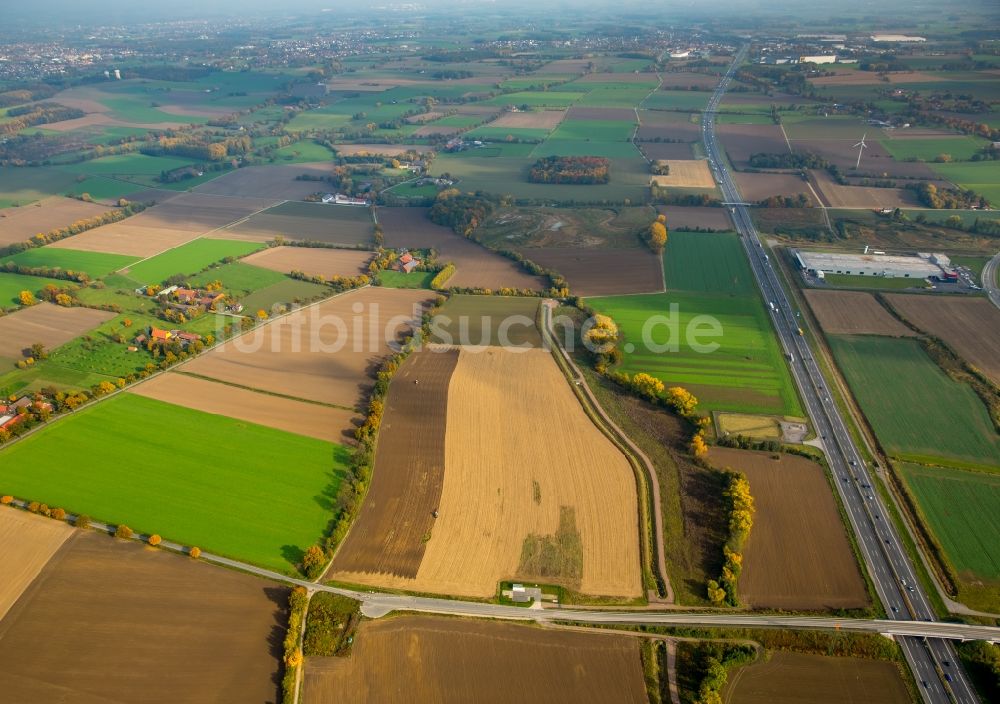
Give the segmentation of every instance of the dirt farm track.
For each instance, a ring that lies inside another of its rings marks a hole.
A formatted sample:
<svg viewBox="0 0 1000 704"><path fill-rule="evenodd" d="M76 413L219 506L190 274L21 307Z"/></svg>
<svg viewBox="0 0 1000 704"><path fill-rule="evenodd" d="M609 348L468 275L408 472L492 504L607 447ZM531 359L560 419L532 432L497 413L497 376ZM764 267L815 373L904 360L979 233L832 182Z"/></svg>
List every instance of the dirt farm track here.
<svg viewBox="0 0 1000 704"><path fill-rule="evenodd" d="M549 630L510 623L474 621L427 616L404 616L363 623L350 657L307 658L303 690L305 704L328 704L332 702L380 702L386 704L423 701L444 704L519 702L526 704L561 701L583 704L611 702L640 704L647 702L637 639L620 635Z"/></svg>

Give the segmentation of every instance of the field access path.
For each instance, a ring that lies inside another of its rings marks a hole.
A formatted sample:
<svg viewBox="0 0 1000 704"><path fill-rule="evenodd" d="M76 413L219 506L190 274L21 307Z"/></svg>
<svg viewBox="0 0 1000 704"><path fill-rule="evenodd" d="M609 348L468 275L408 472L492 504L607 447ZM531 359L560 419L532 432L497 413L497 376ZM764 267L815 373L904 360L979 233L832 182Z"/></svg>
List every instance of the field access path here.
<svg viewBox="0 0 1000 704"><path fill-rule="evenodd" d="M572 376L569 380L573 385L582 391L594 413L598 415L608 431L624 444L643 467L649 481L650 491L650 511L652 511L657 569L664 588L665 595L663 601L673 604L675 599L666 565L663 535L660 486L654 466L646 454L613 421L600 404L587 384L582 373L566 351L558 344L553 326L551 312L556 302L547 298L542 305L543 324L541 327L544 341L547 345L555 347Z"/></svg>
<svg viewBox="0 0 1000 704"><path fill-rule="evenodd" d="M746 58L748 47L743 46L722 78L703 115L702 136L709 159L728 206L762 295L777 305L769 314L808 414L822 439L833 478L876 592L891 621L897 624L936 624L936 615L916 576L916 572L878 494L871 489L873 478L840 412L832 399L828 383L799 327L809 323L799 318L776 270L765 253L756 227L723 158L715 133L715 112L735 72ZM924 638L900 637L898 641L917 682L922 699L930 704L963 703L974 704L978 701L951 643L926 633ZM902 636L913 635L895 629L889 632Z"/></svg>

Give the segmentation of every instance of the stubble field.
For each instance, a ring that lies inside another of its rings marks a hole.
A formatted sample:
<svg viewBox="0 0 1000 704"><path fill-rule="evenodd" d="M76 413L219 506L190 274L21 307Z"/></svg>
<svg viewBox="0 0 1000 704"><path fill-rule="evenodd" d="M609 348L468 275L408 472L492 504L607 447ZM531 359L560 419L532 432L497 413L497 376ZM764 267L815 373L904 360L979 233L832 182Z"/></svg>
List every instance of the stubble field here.
<svg viewBox="0 0 1000 704"><path fill-rule="evenodd" d="M256 241L271 240L278 236L297 241L305 240L345 246L371 245L373 241L373 222L369 210L365 207L289 201L275 206L231 225L221 234L228 237Z"/></svg>
<svg viewBox="0 0 1000 704"><path fill-rule="evenodd" d="M895 318L869 293L861 292L806 289L804 294L824 331L830 334L867 334L897 337L912 336L916 334Z"/></svg>
<svg viewBox="0 0 1000 704"><path fill-rule="evenodd" d="M637 639L621 635L545 630L519 624L452 619L432 616L406 616L362 623L350 658L307 658L303 689L304 704L325 704L331 701L405 703L417 701L461 704L474 701L483 703L565 701L596 704L610 701L639 704L647 702Z"/></svg>
<svg viewBox="0 0 1000 704"><path fill-rule="evenodd" d="M372 253L361 250L347 250L320 248L290 247L271 247L244 258L245 263L286 274L296 270L311 276L322 276L329 279L335 276L353 276L367 272L367 265L372 257Z"/></svg>
<svg viewBox="0 0 1000 704"><path fill-rule="evenodd" d="M270 198L272 203L284 200L299 200L311 194L326 190L322 182L295 180L299 175L324 176L331 174L333 167L332 162L313 163L248 167L229 172L195 188L197 193L233 197L259 197Z"/></svg>
<svg viewBox="0 0 1000 704"><path fill-rule="evenodd" d="M73 529L63 522L49 519L11 508L3 507L0 511L0 552L4 560L4 578L0 586L0 622L53 556L73 533Z"/></svg>
<svg viewBox="0 0 1000 704"><path fill-rule="evenodd" d="M651 181L659 186L689 188L715 188L716 185L707 161L703 160L665 160L669 167L669 175L655 175L651 177Z"/></svg>
<svg viewBox="0 0 1000 704"><path fill-rule="evenodd" d="M770 454L717 447L710 450L710 460L715 466L743 472L747 477L756 508L754 523L744 554L744 567L739 583L740 598L753 607L792 610L824 610L858 608L868 605L866 589L852 552L830 488L821 466L800 456L784 454L776 461Z"/></svg>
<svg viewBox="0 0 1000 704"><path fill-rule="evenodd" d="M60 197L51 197L27 206L0 210L0 246L24 241L39 233L47 233L52 230L70 225L76 221L98 216L113 209L104 205L84 202L74 198Z"/></svg>
<svg viewBox="0 0 1000 704"><path fill-rule="evenodd" d="M371 375L384 357L390 353L389 345L409 330L420 315L419 307L428 299L428 291L376 288L354 290L263 325L196 358L184 366L184 371L224 382L308 400L337 405L349 409L357 408L374 382Z"/></svg>
<svg viewBox="0 0 1000 704"><path fill-rule="evenodd" d="M4 698L13 701L67 701L84 702L141 701L150 704L173 704L181 699L202 702L218 701L269 702L279 698L280 642L284 636L288 590L250 576L93 533L78 533L72 536L0 623L0 661L4 667Z"/></svg>
<svg viewBox="0 0 1000 704"><path fill-rule="evenodd" d="M378 572L336 571L333 576L344 581L410 590L479 597L491 597L502 579L520 579L563 585L581 593L627 599L641 595L636 489L632 470L625 459L588 419L549 353L541 349L519 353L492 347L482 352L463 350L449 382L444 450L444 478L438 516L423 535L410 531L411 549L424 551L414 578L404 575L386 559ZM553 416L561 419L557 426L545 421ZM387 501L371 492L368 500Z"/></svg>

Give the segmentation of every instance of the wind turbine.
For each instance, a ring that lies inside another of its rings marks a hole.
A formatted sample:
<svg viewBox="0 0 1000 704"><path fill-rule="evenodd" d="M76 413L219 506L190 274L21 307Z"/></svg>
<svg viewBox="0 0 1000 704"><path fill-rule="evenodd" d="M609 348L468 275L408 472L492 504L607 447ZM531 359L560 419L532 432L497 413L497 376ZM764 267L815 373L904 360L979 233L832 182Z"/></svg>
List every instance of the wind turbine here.
<svg viewBox="0 0 1000 704"><path fill-rule="evenodd" d="M867 146L865 140L867 133L864 133L861 141L853 146L853 148L859 148L858 158L856 165L856 171L860 165L860 161L863 151Z"/></svg>

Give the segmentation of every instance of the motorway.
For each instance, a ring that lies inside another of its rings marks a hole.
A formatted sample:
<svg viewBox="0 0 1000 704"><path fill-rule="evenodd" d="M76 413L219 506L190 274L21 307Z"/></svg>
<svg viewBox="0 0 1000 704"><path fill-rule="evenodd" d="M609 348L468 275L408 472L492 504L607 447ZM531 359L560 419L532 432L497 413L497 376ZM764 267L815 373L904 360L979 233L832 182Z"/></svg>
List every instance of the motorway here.
<svg viewBox="0 0 1000 704"><path fill-rule="evenodd" d="M996 307L1000 308L1000 287L997 286L1000 281L1000 252L987 262L982 271L982 285L989 298Z"/></svg>
<svg viewBox="0 0 1000 704"><path fill-rule="evenodd" d="M876 491L870 470L863 460L832 397L826 381L800 329L805 324L783 290L778 274L762 244L747 207L742 201L715 136L715 112L738 66L743 62L748 50L745 46L738 53L713 95L703 116L703 139L712 170L730 210L759 287L768 307L773 323L806 409L823 444L830 467L875 589L891 621L934 621L936 616L917 578L913 567ZM923 699L934 704L952 701L973 704L979 700L958 662L955 650L948 641L935 638L900 637L898 641L915 676Z"/></svg>

